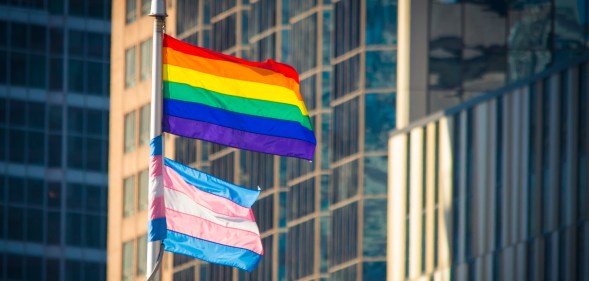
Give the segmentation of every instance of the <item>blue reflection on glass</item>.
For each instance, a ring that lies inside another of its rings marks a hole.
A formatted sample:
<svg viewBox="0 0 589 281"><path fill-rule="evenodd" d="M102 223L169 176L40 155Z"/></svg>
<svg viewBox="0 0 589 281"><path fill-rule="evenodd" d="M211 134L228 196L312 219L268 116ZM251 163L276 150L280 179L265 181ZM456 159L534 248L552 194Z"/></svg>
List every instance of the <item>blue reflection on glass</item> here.
<svg viewBox="0 0 589 281"><path fill-rule="evenodd" d="M366 45L387 44L397 44L397 8L396 1L390 0L366 0L366 14L367 12L366 21L367 21L366 25L367 29L366 32Z"/></svg>
<svg viewBox="0 0 589 281"><path fill-rule="evenodd" d="M367 94L365 98L365 150L387 150L388 133L396 127L396 112L395 108L396 96L395 94Z"/></svg>
<svg viewBox="0 0 589 281"><path fill-rule="evenodd" d="M396 51L371 51L366 53L366 89L385 88L394 88L396 85Z"/></svg>
<svg viewBox="0 0 589 281"><path fill-rule="evenodd" d="M387 212L387 199L373 199L371 200L365 200L364 210L363 243L363 255L373 257L382 256L382 257L386 256Z"/></svg>

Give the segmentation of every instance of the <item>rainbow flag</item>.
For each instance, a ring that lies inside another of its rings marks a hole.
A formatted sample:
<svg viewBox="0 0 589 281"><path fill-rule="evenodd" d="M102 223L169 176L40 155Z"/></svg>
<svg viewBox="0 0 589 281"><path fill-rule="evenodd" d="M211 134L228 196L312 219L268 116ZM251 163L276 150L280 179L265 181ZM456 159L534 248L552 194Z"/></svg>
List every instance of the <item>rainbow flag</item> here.
<svg viewBox="0 0 589 281"><path fill-rule="evenodd" d="M154 196L150 197L149 241L163 240L165 251L186 255L209 262L236 267L248 271L255 269L264 253L258 228L251 207L261 192L232 184L169 159L163 158L163 170L161 165L162 155L152 157L152 164L158 166L160 173L154 176L155 181L159 176L159 181L163 183Z"/></svg>
<svg viewBox="0 0 589 281"><path fill-rule="evenodd" d="M316 144L316 140L308 114L300 94L298 74L292 67L270 60L263 62L251 62L184 43L164 34L163 47L163 131L182 136L199 139L237 148L284 156L289 156L312 160Z"/></svg>

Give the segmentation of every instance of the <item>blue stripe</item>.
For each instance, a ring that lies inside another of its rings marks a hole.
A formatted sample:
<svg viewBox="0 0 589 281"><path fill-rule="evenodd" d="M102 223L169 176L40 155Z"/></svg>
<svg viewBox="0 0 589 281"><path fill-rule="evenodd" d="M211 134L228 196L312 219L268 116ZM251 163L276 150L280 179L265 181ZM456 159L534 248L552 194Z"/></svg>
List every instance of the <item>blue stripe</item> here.
<svg viewBox="0 0 589 281"><path fill-rule="evenodd" d="M184 165L167 158L164 158L164 165L170 167L176 172L189 184L201 190L230 200L243 207L250 208L255 202L260 194L260 190L253 190L227 182L195 169Z"/></svg>
<svg viewBox="0 0 589 281"><path fill-rule="evenodd" d="M150 155L153 156L157 156L162 155L162 142L161 135L158 136L150 140Z"/></svg>
<svg viewBox="0 0 589 281"><path fill-rule="evenodd" d="M153 241L162 240L166 238L166 233L167 227L166 222L166 218L164 217L165 218L160 218L153 220L149 220L148 223L148 241L153 242Z"/></svg>
<svg viewBox="0 0 589 281"><path fill-rule="evenodd" d="M212 263L236 267L246 271L250 272L256 268L262 256L249 250L224 245L197 238L183 234L168 230L167 233L167 238L163 241L165 251L186 255Z"/></svg>
<svg viewBox="0 0 589 281"><path fill-rule="evenodd" d="M164 114L187 119L205 122L239 130L260 134L301 140L316 144L316 141L314 133L297 122L256 116L238 113L208 106L201 104L168 99L164 99L163 108Z"/></svg>

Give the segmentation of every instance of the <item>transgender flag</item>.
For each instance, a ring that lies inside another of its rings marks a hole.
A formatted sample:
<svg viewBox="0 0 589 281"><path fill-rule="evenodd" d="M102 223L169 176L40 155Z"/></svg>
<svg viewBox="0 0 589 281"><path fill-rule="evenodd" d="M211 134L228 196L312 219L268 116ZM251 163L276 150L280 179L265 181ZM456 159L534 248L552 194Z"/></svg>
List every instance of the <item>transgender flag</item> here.
<svg viewBox="0 0 589 281"><path fill-rule="evenodd" d="M175 253L191 256L209 262L236 267L248 271L254 270L264 253L258 228L251 207L256 200L260 192L232 184L169 159L156 155L152 157L152 162L156 171L161 171L161 161L163 160L163 175L153 175L154 180L163 179L163 186L151 197L150 210L149 237L151 241L163 239L164 250Z"/></svg>

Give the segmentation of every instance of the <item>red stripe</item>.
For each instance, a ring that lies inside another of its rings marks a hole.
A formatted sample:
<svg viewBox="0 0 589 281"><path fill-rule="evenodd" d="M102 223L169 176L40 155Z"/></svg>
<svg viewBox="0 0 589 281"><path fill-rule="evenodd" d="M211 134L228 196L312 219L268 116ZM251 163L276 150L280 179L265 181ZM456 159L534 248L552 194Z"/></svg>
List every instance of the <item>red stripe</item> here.
<svg viewBox="0 0 589 281"><path fill-rule="evenodd" d="M224 54L203 48L191 45L176 39L164 33L163 47L168 47L187 54L198 56L206 58L226 61L249 66L271 70L275 72L280 73L286 77L288 77L299 83L299 77L297 72L293 67L286 64L280 63L270 59L264 62L255 62L249 61Z"/></svg>

